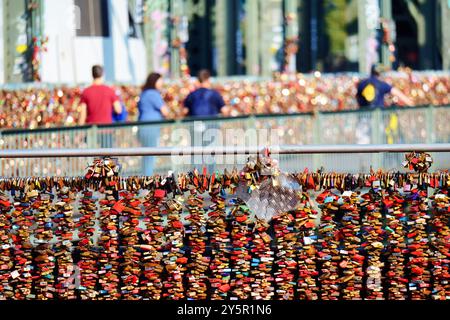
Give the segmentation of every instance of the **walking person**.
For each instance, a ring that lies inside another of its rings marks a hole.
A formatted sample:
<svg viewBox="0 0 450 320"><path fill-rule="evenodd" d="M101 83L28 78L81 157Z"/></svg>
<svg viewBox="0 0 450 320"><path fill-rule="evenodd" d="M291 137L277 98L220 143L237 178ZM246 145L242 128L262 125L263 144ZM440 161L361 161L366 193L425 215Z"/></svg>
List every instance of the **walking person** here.
<svg viewBox="0 0 450 320"><path fill-rule="evenodd" d="M184 114L191 117L209 117L217 116L222 113L226 115L225 103L222 97L218 91L212 89L211 82L211 76L209 71L203 68L198 75L199 87L188 95L184 102L185 109L184 110Z"/></svg>
<svg viewBox="0 0 450 320"><path fill-rule="evenodd" d="M160 91L163 85L163 80L161 74L157 73L151 73L143 86L138 105L139 116L138 120L141 122L150 121L161 121L169 115L169 110L165 105L162 97ZM139 129L138 136L143 147L155 147L159 145L160 127L158 124L142 124ZM153 175L154 157L147 156L143 158L143 173L148 176Z"/></svg>
<svg viewBox="0 0 450 320"><path fill-rule="evenodd" d="M119 101L122 107L122 112L118 114L113 111L112 118L113 116L113 123L123 123L127 122L128 114L127 109L123 100L124 99L119 98ZM116 95L119 97L121 97L121 90L119 89L116 90Z"/></svg>
<svg viewBox="0 0 450 320"><path fill-rule="evenodd" d="M384 99L387 94L391 94L397 98L401 102L406 105L413 105L413 101L397 88L393 87L389 84L379 78L382 72L381 67L377 65L373 65L371 69L371 73L370 77L362 80L358 84L356 97L359 105L361 109L366 108L373 109L379 107L384 107Z"/></svg>
<svg viewBox="0 0 450 320"><path fill-rule="evenodd" d="M184 102L184 114L191 117L216 117L221 114L228 116L228 112L223 99L219 92L213 89L211 83L211 75L209 71L203 68L198 74L199 87L188 95ZM211 129L215 130L219 129L219 125L216 122L208 121L195 121L191 131L191 146L200 146L204 147L209 146L214 146L218 144L215 137L208 137L206 134L207 130ZM202 156L192 156L191 159L192 165L201 165L208 164L208 171L212 172L215 167L215 158L212 156Z"/></svg>
<svg viewBox="0 0 450 320"><path fill-rule="evenodd" d="M384 109L385 96L390 93L396 97L403 103L407 105L412 105L413 101L404 94L398 89L383 81L379 78L382 72L380 65L373 65L371 69L371 73L370 77L362 80L358 83L356 98L361 110L372 110L379 107ZM366 141L365 143L370 143L371 131L369 119L365 113L361 113L358 120L359 126L358 130L366 133L357 135L357 139L361 141ZM357 142L362 144L365 142Z"/></svg>
<svg viewBox="0 0 450 320"><path fill-rule="evenodd" d="M401 102L406 105L413 105L413 101L397 88L394 87L379 78L382 73L381 65L372 65L370 77L362 80L358 84L356 98L361 110L372 110L378 108L384 108L386 95L391 94L396 97ZM374 143L372 140L372 130L375 130L371 126L370 118L364 112L359 115L358 127L356 129L359 133L356 138L358 144L363 144ZM391 112L391 120L395 121L397 118L396 112ZM381 130L385 130L388 134L382 123L377 123ZM398 142L393 140L388 140L389 143L393 143ZM368 161L365 157L359 161ZM398 131L398 128L395 124L394 128ZM397 133L393 132L395 136ZM393 116L396 119L392 119Z"/></svg>
<svg viewBox="0 0 450 320"><path fill-rule="evenodd" d="M96 65L92 67L92 72L93 80L92 85L84 90L81 96L81 107L79 123L80 125L89 124L111 124L113 121L113 113L118 114L122 114L122 106L118 97L112 88L104 84L104 79L103 77L104 71L102 66Z"/></svg>
<svg viewBox="0 0 450 320"><path fill-rule="evenodd" d="M92 85L85 89L81 96L79 125L92 124L113 124L113 113L117 114L121 114L123 109L119 99L114 90L110 87L104 84L104 80L103 76L104 72L103 67L99 65L92 66L92 74L93 80ZM111 148L113 144L112 129L106 129L99 132L100 144L102 148Z"/></svg>

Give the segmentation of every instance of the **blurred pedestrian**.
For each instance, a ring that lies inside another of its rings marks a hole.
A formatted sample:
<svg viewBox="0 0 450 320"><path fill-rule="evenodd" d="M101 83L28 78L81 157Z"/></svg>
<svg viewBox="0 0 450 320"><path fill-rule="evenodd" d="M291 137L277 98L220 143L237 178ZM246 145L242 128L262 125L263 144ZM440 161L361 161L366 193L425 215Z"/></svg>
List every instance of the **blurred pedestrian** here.
<svg viewBox="0 0 450 320"><path fill-rule="evenodd" d="M210 80L211 76L209 71L203 68L198 75L199 87L188 95L184 102L185 109L184 110L185 115L193 117L200 117L216 116L221 113L225 113L225 103L220 93L215 90L211 88L211 82Z"/></svg>
<svg viewBox="0 0 450 320"><path fill-rule="evenodd" d="M226 107L223 99L219 92L211 88L210 73L207 69L203 69L198 74L199 87L188 95L184 102L184 114L193 117L215 117L221 114L228 115L228 111ZM191 128L191 146L211 147L216 145L221 142L216 141L216 134L212 130L219 130L219 125L216 121L205 119L205 122L196 121ZM211 172L215 169L215 159L213 156L201 155L191 156L191 165L207 165L208 171Z"/></svg>
<svg viewBox="0 0 450 320"><path fill-rule="evenodd" d="M104 72L103 67L99 65L94 65L92 68L92 73L93 81L92 85L85 89L81 95L80 116L79 123L80 125L89 124L113 124L113 113L120 114L122 113L122 106L114 90L110 87L104 84L104 80L103 76ZM113 144L113 131L110 129L103 129L98 132L101 148L111 148Z"/></svg>
<svg viewBox="0 0 450 320"><path fill-rule="evenodd" d="M113 119L113 123L122 123L126 122L128 117L128 113L125 103L121 97L122 96L120 88L116 90L116 94L119 98L119 101L122 107L122 112L118 114L113 110L113 114L112 115Z"/></svg>
<svg viewBox="0 0 450 320"><path fill-rule="evenodd" d="M413 105L413 101L397 88L392 86L386 82L379 79L382 72L382 69L380 65L373 65L371 68L371 73L370 77L359 82L357 88L357 93L356 97L359 105L362 110L366 109L371 110L379 107L384 108L385 103L384 99L387 94L391 94L395 97L402 103L405 105ZM370 118L365 112L358 115L358 125L357 132L360 132L357 136L358 144L373 143L372 138L372 131L373 129L371 125ZM398 129L396 125L393 131L389 131L389 133L396 137L398 134ZM392 121L397 118L394 110L390 115ZM399 143L399 141L395 141L392 138L388 143Z"/></svg>
<svg viewBox="0 0 450 320"><path fill-rule="evenodd" d="M169 115L169 109L166 107L160 92L163 85L163 81L162 76L158 73L151 73L143 86L138 105L139 115L138 120L142 122L162 121L166 117ZM141 124L139 128L139 139L143 147L155 147L159 145L160 125L156 123L154 124ZM154 157L146 156L143 160L143 170L144 174L149 176L153 174Z"/></svg>
<svg viewBox="0 0 450 320"><path fill-rule="evenodd" d="M99 65L92 66L93 84L84 90L81 96L81 106L79 123L80 125L89 124L111 124L113 121L112 113L121 114L122 112L122 106L114 90L110 87L104 84L103 74L104 72L103 67Z"/></svg>
<svg viewBox="0 0 450 320"><path fill-rule="evenodd" d="M408 105L413 105L413 101L397 88L393 87L389 84L379 79L382 72L380 65L373 65L371 69L371 74L369 78L364 79L358 83L357 89L357 93L356 97L359 105L361 109L366 108L371 109L379 107L384 107L384 99L387 94L391 94L399 99L403 104Z"/></svg>

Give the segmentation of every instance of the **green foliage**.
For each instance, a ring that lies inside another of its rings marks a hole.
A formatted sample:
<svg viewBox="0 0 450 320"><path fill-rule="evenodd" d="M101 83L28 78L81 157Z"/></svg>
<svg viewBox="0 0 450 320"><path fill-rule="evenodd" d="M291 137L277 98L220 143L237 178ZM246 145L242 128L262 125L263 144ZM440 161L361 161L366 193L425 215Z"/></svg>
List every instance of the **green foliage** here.
<svg viewBox="0 0 450 320"><path fill-rule="evenodd" d="M324 0L324 12L325 28L327 35L329 39L330 47L330 54L336 55L340 55L344 54L345 50L345 42L347 35L347 25L346 10L347 0Z"/></svg>

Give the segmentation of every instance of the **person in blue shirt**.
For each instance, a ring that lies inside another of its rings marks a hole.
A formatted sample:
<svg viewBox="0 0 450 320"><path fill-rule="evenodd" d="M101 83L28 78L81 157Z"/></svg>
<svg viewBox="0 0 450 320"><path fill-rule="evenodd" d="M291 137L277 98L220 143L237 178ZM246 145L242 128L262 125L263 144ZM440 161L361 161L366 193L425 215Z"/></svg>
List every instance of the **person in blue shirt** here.
<svg viewBox="0 0 450 320"><path fill-rule="evenodd" d="M204 69L199 72L198 77L199 87L188 95L184 102L184 114L191 117L216 117L221 114L228 116L228 110L225 106L225 102L219 92L211 88L211 84L210 80L211 76L209 71ZM216 136L212 137L208 135L208 130L211 134L211 129L218 130L220 125L215 121L205 121L205 123L195 123L191 128L191 146L200 146L204 147L217 145ZM207 166L208 172L213 172L215 165L215 159L213 156L203 155L191 156L191 164L195 167Z"/></svg>
<svg viewBox="0 0 450 320"><path fill-rule="evenodd" d="M387 94L391 94L398 98L403 104L408 105L412 105L413 101L404 94L398 89L379 79L381 72L381 67L378 65L373 65L371 69L371 73L370 77L359 82L357 88L357 93L356 97L360 108L367 108L371 109L379 107L384 107L384 99Z"/></svg>
<svg viewBox="0 0 450 320"><path fill-rule="evenodd" d="M166 107L160 92L163 85L162 76L158 73L151 73L148 77L142 89L138 105L139 116L138 121L142 122L153 121L161 121L170 114L167 107ZM143 147L155 147L159 144L160 128L159 124L142 124L139 129L138 136ZM153 175L154 157L146 156L143 160L143 173L148 176Z"/></svg>
<svg viewBox="0 0 450 320"><path fill-rule="evenodd" d="M128 113L125 105L123 100L120 98L122 94L120 89L115 90L116 94L119 98L120 103L122 107L122 112L118 114L114 112L113 113L112 117L113 121L113 123L122 123L126 122L128 117Z"/></svg>
<svg viewBox="0 0 450 320"><path fill-rule="evenodd" d="M200 71L198 75L199 87L188 95L184 102L185 109L184 110L185 115L192 117L200 117L217 116L222 113L225 113L225 103L220 93L215 90L211 88L210 76L210 72L205 69Z"/></svg>
<svg viewBox="0 0 450 320"><path fill-rule="evenodd" d="M399 101L405 105L413 105L413 101L404 94L400 90L381 80L379 78L382 72L380 65L373 65L371 69L371 73L370 77L359 82L357 89L357 93L356 98L361 109L367 109L384 108L385 101L384 101L386 94L391 94L396 97ZM363 113L358 116L358 129L359 134L357 135L358 143L371 143L372 129L369 118ZM391 118L396 116L395 113L391 114Z"/></svg>

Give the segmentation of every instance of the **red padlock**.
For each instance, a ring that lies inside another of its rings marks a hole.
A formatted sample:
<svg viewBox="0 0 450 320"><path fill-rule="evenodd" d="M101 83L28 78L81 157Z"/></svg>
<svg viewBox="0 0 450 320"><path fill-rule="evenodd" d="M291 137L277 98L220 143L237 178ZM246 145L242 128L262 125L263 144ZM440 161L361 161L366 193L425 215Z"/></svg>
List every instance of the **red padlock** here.
<svg viewBox="0 0 450 320"><path fill-rule="evenodd" d="M166 193L165 190L161 189L156 189L154 192L154 197L157 198L164 198Z"/></svg>

